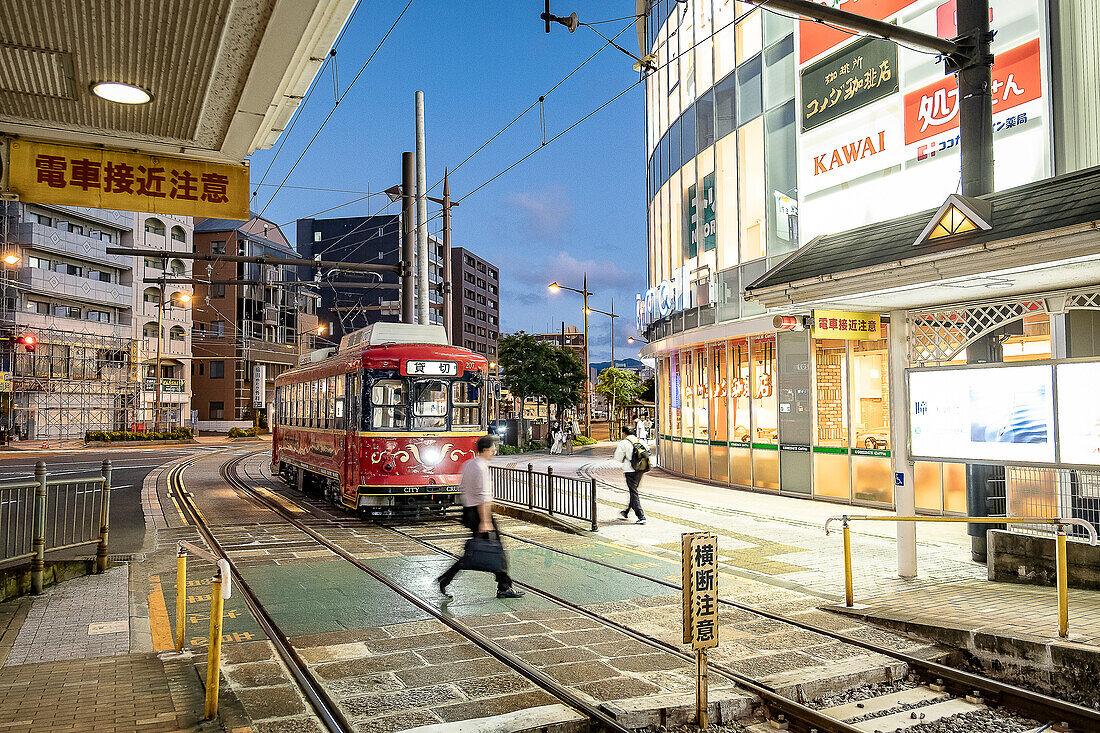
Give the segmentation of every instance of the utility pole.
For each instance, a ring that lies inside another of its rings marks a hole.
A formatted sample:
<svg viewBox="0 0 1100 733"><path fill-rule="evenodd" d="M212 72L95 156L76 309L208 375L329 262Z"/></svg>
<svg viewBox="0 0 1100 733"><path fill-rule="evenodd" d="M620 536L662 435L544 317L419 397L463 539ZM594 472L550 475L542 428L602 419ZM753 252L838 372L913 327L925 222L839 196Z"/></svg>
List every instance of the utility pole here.
<svg viewBox="0 0 1100 733"><path fill-rule="evenodd" d="M443 320L448 342L453 343L452 330L453 315L452 310L451 254L451 203L449 189L448 173L445 168L443 188L443 243L442 270Z"/></svg>
<svg viewBox="0 0 1100 733"><path fill-rule="evenodd" d="M416 138L415 142L416 160L416 180L417 266L416 271L418 299L417 316L418 323L426 325L430 323L429 278L429 266L427 216L424 105L424 91L416 91L415 96L415 118Z"/></svg>
<svg viewBox="0 0 1100 733"><path fill-rule="evenodd" d="M413 264L415 257L414 197L415 179L415 158L413 152L402 152L401 220L401 259L404 266L401 277L401 319L403 323L415 324L414 285L414 275Z"/></svg>
<svg viewBox="0 0 1100 733"><path fill-rule="evenodd" d="M587 274L586 271L583 276L582 285L583 298L584 358L585 369L584 380L584 389L585 409L586 431L587 436L591 437L592 426L591 423L591 406L589 352L589 325L588 320L589 310L588 305Z"/></svg>
<svg viewBox="0 0 1100 733"><path fill-rule="evenodd" d="M962 191L965 196L980 196L994 192L993 152L992 89L991 73L993 61L991 50L992 36L989 23L989 0L957 0L957 42L974 49L971 61L956 67L959 90L961 169ZM952 71L952 63L948 62L948 71Z"/></svg>

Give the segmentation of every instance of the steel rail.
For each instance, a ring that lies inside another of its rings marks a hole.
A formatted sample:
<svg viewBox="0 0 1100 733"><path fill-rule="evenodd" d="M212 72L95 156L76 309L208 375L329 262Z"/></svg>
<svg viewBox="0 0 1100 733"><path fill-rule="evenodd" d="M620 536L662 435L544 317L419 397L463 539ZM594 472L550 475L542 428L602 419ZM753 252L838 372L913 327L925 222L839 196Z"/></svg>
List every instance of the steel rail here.
<svg viewBox="0 0 1100 733"><path fill-rule="evenodd" d="M309 672L307 666L281 631L214 536L196 506L190 493L185 490L182 476L185 469L205 456L200 455L186 460L173 467L168 475L169 489L174 490L181 509L187 513L202 537L215 554L228 562L233 579L261 628L271 641L279 655L326 729L334 733L351 733L354 729L335 702Z"/></svg>
<svg viewBox="0 0 1100 733"><path fill-rule="evenodd" d="M710 660L708 668L759 696L765 703L774 707L785 715L806 725L806 731L818 730L822 733L861 733L859 729L843 721L835 719L784 696L773 688L721 664ZM696 662L695 656L684 651L672 644L624 625L586 608L528 583L513 581L517 585L570 610L597 621L638 641L671 654L691 664ZM392 532L442 554L453 557L457 555L418 537L388 525L379 525Z"/></svg>
<svg viewBox="0 0 1100 733"><path fill-rule="evenodd" d="M995 696L1003 705L1023 714L1049 716L1051 710L1057 711L1058 721L1066 721L1085 730L1100 730L1100 711L1026 689L882 646L829 629L719 597L720 604L754 614L766 619L783 623L905 662L929 678L948 680L956 685L961 694L977 689ZM614 570L621 573L679 591L683 589L680 584L653 577L509 533L501 533L509 538L547 550Z"/></svg>
<svg viewBox="0 0 1100 733"><path fill-rule="evenodd" d="M236 475L236 468L248 455L227 462L222 468L222 475L229 483L251 494L273 512L324 546L383 584L412 604L466 638L496 659L544 689L551 694L600 724L604 730L616 733L631 733L629 729L540 670L506 651L484 635L432 606L366 564L286 511L281 505L256 491Z"/></svg>
<svg viewBox="0 0 1100 733"><path fill-rule="evenodd" d="M762 618L786 624L904 662L930 680L946 680L953 688L952 693L961 697L976 689L988 694L1002 705L1024 715L1043 718L1056 717L1058 722L1065 721L1084 730L1100 730L1100 711L925 659L808 623L730 600L719 598L719 604L754 614ZM527 544L600 566L681 592L681 585L558 548L506 532L501 535ZM406 535L411 539L441 552L445 551L412 535ZM545 592L517 582L517 584L546 596ZM596 478L597 482L618 489L620 488ZM401 534L405 533L388 526L386 528ZM1051 710L1056 711L1056 716L1051 716ZM581 608L582 613L591 613ZM712 661L711 667L718 669Z"/></svg>

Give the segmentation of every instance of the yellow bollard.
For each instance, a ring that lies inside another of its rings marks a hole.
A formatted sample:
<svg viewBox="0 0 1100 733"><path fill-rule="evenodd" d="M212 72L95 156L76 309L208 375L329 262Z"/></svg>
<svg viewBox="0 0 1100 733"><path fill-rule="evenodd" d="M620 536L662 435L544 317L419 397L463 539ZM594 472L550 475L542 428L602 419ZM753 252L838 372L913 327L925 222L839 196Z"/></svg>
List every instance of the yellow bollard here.
<svg viewBox="0 0 1100 733"><path fill-rule="evenodd" d="M846 607L854 607L853 577L851 551L850 529L847 520L843 524L844 569L845 571L845 581Z"/></svg>
<svg viewBox="0 0 1100 733"><path fill-rule="evenodd" d="M1065 639L1068 635L1068 578L1067 555L1067 539L1064 525L1058 525L1057 532L1056 580L1058 593L1059 631L1059 636Z"/></svg>
<svg viewBox="0 0 1100 733"><path fill-rule="evenodd" d="M186 615L187 561L185 551L180 546L177 556L176 603L176 629L175 648L176 652L181 652L184 645L186 629Z"/></svg>
<svg viewBox="0 0 1100 733"><path fill-rule="evenodd" d="M205 711L207 719L211 720L217 717L222 633L222 621L223 601L221 593L222 585L222 579L220 573L213 578L212 585L212 594L210 618L210 634L208 650L206 697Z"/></svg>

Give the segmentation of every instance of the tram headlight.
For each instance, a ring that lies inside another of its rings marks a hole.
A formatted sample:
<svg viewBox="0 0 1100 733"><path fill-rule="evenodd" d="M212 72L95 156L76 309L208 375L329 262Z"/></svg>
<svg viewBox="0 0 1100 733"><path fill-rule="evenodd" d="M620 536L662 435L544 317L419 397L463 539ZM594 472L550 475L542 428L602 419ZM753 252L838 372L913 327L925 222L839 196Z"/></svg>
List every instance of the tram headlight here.
<svg viewBox="0 0 1100 733"><path fill-rule="evenodd" d="M439 448L433 446L429 446L422 451L421 456L423 464L429 466L436 466L442 461L443 455Z"/></svg>

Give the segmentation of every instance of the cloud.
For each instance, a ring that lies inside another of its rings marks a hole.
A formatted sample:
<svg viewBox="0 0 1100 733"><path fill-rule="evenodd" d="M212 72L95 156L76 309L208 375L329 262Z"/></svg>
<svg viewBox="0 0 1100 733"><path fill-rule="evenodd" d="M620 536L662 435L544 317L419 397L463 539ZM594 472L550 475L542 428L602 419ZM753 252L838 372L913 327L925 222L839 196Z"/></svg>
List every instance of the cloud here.
<svg viewBox="0 0 1100 733"><path fill-rule="evenodd" d="M548 283L555 281L574 287L579 287L586 272L588 277L588 284L590 288L602 287L615 289L628 288L644 281L644 264L639 272L628 271L612 260L580 259L565 251L559 251L554 254L546 255L541 265L534 263L529 259L523 264L509 268L509 275L520 282L545 288Z"/></svg>
<svg viewBox="0 0 1100 733"><path fill-rule="evenodd" d="M529 192L517 192L509 194L504 204L517 210L517 218L525 235L534 240L543 242L558 241L564 226L573 216L574 209L568 192L564 186L553 185L539 191Z"/></svg>

